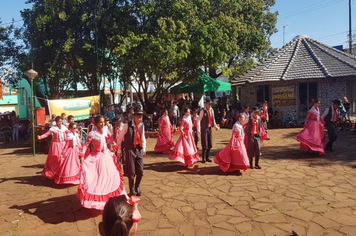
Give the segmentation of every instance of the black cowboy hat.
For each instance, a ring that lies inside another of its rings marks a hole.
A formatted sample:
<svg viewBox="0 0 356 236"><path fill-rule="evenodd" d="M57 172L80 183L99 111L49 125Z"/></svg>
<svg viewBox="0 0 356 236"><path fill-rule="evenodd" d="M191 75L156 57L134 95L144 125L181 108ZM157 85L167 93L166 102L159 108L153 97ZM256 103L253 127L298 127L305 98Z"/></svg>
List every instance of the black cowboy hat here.
<svg viewBox="0 0 356 236"><path fill-rule="evenodd" d="M143 115L144 114L143 110L139 109L137 110L135 110L134 115Z"/></svg>
<svg viewBox="0 0 356 236"><path fill-rule="evenodd" d="M336 105L340 105L340 101L336 99L331 102Z"/></svg>
<svg viewBox="0 0 356 236"><path fill-rule="evenodd" d="M260 112L260 109L256 106L254 106L251 110L251 112Z"/></svg>

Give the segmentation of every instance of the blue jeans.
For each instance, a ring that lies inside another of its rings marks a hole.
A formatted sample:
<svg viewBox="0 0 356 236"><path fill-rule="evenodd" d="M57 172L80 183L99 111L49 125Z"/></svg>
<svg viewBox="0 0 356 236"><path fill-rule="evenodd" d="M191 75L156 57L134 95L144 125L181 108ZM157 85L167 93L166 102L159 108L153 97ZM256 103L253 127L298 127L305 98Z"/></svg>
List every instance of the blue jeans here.
<svg viewBox="0 0 356 236"><path fill-rule="evenodd" d="M20 138L18 138L19 128L19 124L14 124L13 126L12 141L13 141L17 140L16 141ZM15 138L16 136L16 140Z"/></svg>

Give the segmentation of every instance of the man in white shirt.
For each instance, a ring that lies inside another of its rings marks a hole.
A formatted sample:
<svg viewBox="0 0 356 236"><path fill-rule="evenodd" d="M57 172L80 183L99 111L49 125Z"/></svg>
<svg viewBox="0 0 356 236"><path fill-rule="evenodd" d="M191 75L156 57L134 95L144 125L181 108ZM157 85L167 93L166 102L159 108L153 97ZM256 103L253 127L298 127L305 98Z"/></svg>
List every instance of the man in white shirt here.
<svg viewBox="0 0 356 236"><path fill-rule="evenodd" d="M146 141L145 136L144 125L142 122L143 114L143 110L136 110L134 114L133 120L125 124L122 131L121 131L117 140L117 145L124 145L125 149L125 157L126 155L125 164L125 173L128 178L129 182L130 194L132 196L141 196L141 192L139 188L140 183L143 175L143 157L146 153ZM134 186L135 177L136 175L136 181Z"/></svg>
<svg viewBox="0 0 356 236"><path fill-rule="evenodd" d="M209 162L213 161L209 158L210 154L210 150L212 147L212 127L215 127L217 131L219 128L216 124L215 118L214 111L211 107L211 101L209 97L206 98L205 107L200 112L199 116L197 120L198 122L197 127L198 125L198 132L201 133L202 155L202 163Z"/></svg>

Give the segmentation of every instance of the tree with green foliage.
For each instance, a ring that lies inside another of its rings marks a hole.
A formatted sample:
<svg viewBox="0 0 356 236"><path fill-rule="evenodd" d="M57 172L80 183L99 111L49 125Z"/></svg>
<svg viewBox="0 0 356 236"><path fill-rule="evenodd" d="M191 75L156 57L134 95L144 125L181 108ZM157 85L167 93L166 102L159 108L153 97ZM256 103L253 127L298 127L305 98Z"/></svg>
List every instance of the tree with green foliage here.
<svg viewBox="0 0 356 236"><path fill-rule="evenodd" d="M147 90L149 82L154 82L157 90L153 96L160 94L164 89L181 80L188 83L198 75L197 69L202 66L211 76L215 78L222 74L229 76L233 75L236 67L242 69L252 65L255 58L259 59L268 48L270 44L269 37L276 31L275 26L278 13L271 13L270 9L274 4L274 0L251 0L247 1L237 0L228 1L220 0L193 0L189 1L181 0L149 1L138 0L121 2L118 6L125 14L128 19L124 28L135 35L137 40L137 46L133 47L120 57L124 61L123 70L129 71L134 82L139 85L137 92L144 95L141 101L148 100ZM246 56L243 67L239 63L241 55ZM125 35L126 31L119 35ZM116 44L120 45L120 41Z"/></svg>
<svg viewBox="0 0 356 236"><path fill-rule="evenodd" d="M277 14L270 11L276 0L148 0L78 0L72 1L50 0L28 0L34 4L33 8L22 12L25 23L27 41L32 40L35 68L53 96L69 84L75 88L77 83L84 83L93 94L98 94L100 79L105 77L110 83L116 81L118 77L126 84L137 85L137 93L142 95L141 102L148 101L149 85L153 83L155 87L154 97L160 98L170 86L179 81L190 82L198 75L198 68L202 68L215 78L220 75L233 76L249 67L257 60L264 57L270 46L270 36L277 31L275 27Z"/></svg>
<svg viewBox="0 0 356 236"><path fill-rule="evenodd" d="M0 76L9 82L15 82L16 78L15 71L7 72L4 71L10 70L14 70L18 65L25 57L23 50L23 46L20 42L16 40L21 34L21 30L20 30L14 26L13 22L8 25L3 27L1 19L0 20Z"/></svg>

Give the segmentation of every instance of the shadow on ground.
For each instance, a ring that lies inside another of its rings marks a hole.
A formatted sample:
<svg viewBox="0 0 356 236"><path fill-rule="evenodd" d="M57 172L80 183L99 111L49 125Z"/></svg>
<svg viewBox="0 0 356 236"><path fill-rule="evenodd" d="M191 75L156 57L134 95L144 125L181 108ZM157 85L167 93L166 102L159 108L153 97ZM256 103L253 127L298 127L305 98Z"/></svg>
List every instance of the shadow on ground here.
<svg viewBox="0 0 356 236"><path fill-rule="evenodd" d="M68 196L57 197L39 201L24 205L14 205L9 208L21 210L26 213L31 215L35 215L45 223L54 224L58 224L64 222L74 222L87 219L98 216L103 212L98 210L83 208L75 195L66 195Z"/></svg>
<svg viewBox="0 0 356 236"><path fill-rule="evenodd" d="M147 164L144 165L144 170L150 170L158 172L177 172L178 174L182 174L187 175L185 174L196 175L235 175L237 176L242 174L237 171L231 172L223 172L218 165L212 166L204 166L207 165L200 162L196 163L193 167L188 167L181 166L179 162L168 161L166 162L159 162Z"/></svg>
<svg viewBox="0 0 356 236"><path fill-rule="evenodd" d="M66 184L56 184L54 181L40 175L37 175L33 176L25 176L9 178L0 178L0 184L9 181L13 181L15 185L16 184L21 184L28 185L39 186L48 187L56 189L62 189L67 188L72 186L74 185Z"/></svg>

